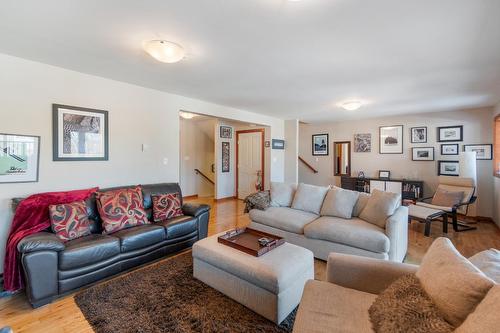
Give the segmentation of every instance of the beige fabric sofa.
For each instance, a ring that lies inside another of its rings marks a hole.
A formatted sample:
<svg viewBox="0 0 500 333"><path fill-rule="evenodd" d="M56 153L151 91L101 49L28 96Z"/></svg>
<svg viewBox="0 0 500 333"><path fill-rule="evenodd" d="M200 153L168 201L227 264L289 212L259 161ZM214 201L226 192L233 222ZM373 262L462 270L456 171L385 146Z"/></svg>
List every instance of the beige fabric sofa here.
<svg viewBox="0 0 500 333"><path fill-rule="evenodd" d="M351 219L332 216L323 216L319 214L284 206L270 207L265 210L252 209L249 213L251 221L250 227L262 231L284 237L287 242L306 248L312 251L315 257L326 261L331 252L350 254L393 261L402 262L407 252L408 236L408 208L400 205L392 215L386 219L384 228L364 220L359 217L363 207L355 207Z"/></svg>

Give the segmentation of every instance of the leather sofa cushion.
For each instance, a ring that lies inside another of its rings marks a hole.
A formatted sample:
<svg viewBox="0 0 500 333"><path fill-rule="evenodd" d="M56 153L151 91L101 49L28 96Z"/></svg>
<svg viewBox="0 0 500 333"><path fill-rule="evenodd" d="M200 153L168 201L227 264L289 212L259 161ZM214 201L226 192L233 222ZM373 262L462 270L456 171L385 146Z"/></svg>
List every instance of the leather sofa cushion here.
<svg viewBox="0 0 500 333"><path fill-rule="evenodd" d="M347 245L358 248L378 253L387 253L390 248L390 240L385 234L384 230L372 224L358 218L346 219L335 217L329 217L325 216L320 218L304 227L304 235L308 238L319 239Z"/></svg>
<svg viewBox="0 0 500 333"><path fill-rule="evenodd" d="M138 249L161 242L165 239L165 231L162 226L152 225L144 225L121 230L112 234L112 236L116 237L120 240L120 244L121 252L126 252Z"/></svg>
<svg viewBox="0 0 500 333"><path fill-rule="evenodd" d="M168 240L173 239L187 235L195 231L197 231L198 227L197 222L197 218L189 216L179 216L173 218L156 223L156 225L160 225L164 227L166 231L167 238Z"/></svg>
<svg viewBox="0 0 500 333"><path fill-rule="evenodd" d="M69 241L65 243L66 247L64 251L59 252L59 269L64 270L72 269L99 262L120 254L120 240L116 237L105 235L93 234L84 237Z"/></svg>

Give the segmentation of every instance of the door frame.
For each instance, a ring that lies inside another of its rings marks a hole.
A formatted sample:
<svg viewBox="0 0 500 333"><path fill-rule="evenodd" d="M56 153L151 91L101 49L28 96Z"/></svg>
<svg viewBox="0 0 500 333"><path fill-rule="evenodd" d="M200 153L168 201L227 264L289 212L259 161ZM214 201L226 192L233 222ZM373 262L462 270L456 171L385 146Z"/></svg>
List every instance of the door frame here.
<svg viewBox="0 0 500 333"><path fill-rule="evenodd" d="M236 131L236 156L235 181L235 185L236 198L238 198L239 173L239 135L242 134L260 132L261 134L261 160L262 182L262 188L265 188L265 128L259 128L257 129L242 130Z"/></svg>

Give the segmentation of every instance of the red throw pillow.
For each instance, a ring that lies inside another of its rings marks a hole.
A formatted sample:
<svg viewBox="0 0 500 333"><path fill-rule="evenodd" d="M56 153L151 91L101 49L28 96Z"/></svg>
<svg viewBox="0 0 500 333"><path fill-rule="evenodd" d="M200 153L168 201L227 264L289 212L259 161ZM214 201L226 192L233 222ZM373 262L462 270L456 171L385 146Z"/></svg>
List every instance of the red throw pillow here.
<svg viewBox="0 0 500 333"><path fill-rule="evenodd" d="M84 201L79 201L67 204L49 205L49 212L52 230L60 240L64 241L64 242L91 234L91 230L90 228L91 224L87 214L86 205Z"/></svg>
<svg viewBox="0 0 500 333"><path fill-rule="evenodd" d="M153 218L155 222L157 222L175 217L184 215L181 206L181 199L179 193L167 193L169 194L154 195L152 196L153 208Z"/></svg>
<svg viewBox="0 0 500 333"><path fill-rule="evenodd" d="M143 198L141 188L139 186L132 189L121 189L97 193L97 204L99 213L102 220L103 232L108 234L127 228L139 225L149 224L143 204Z"/></svg>

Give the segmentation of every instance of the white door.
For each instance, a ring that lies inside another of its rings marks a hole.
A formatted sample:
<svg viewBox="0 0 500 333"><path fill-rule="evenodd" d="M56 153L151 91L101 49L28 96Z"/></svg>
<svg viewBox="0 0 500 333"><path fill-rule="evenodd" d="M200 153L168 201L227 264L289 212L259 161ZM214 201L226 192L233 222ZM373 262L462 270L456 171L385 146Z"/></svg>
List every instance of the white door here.
<svg viewBox="0 0 500 333"><path fill-rule="evenodd" d="M258 179L258 172L261 171L262 151L261 132L252 132L248 133L239 133L238 150L238 198L243 199L250 194L256 192L256 183Z"/></svg>

